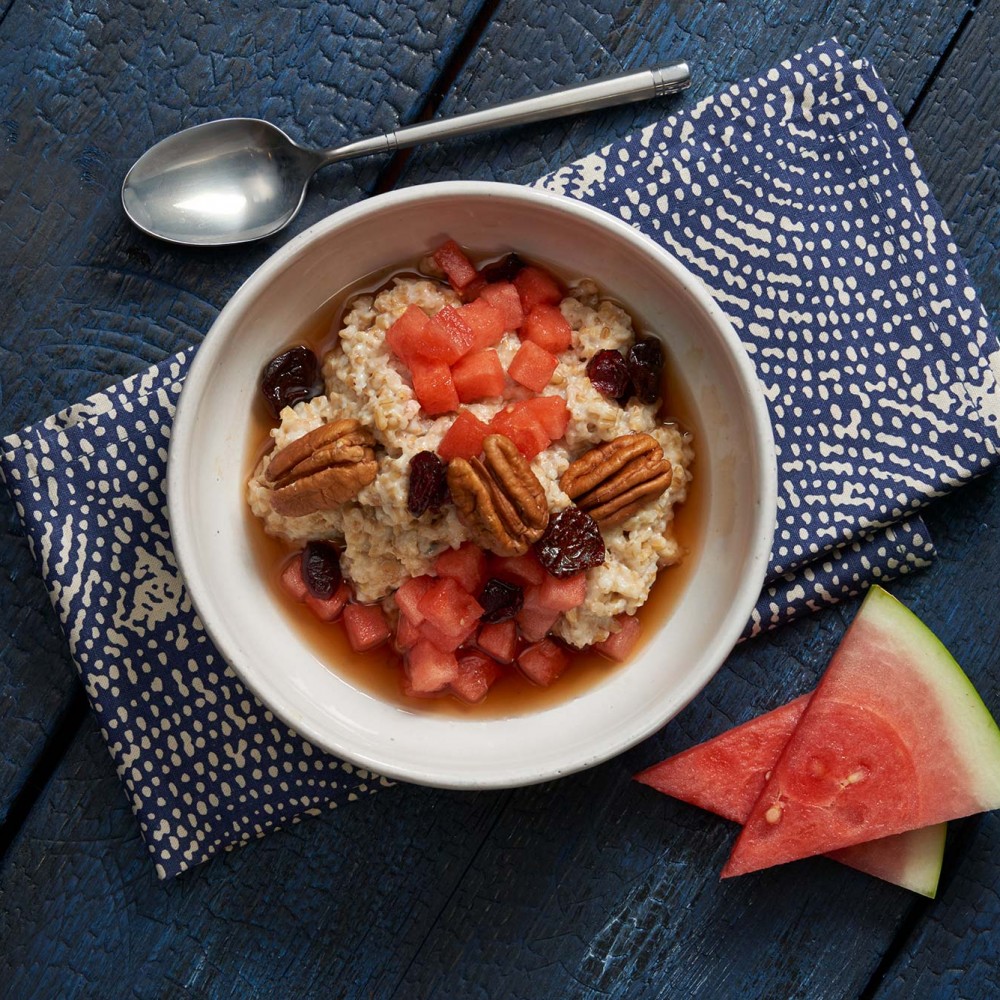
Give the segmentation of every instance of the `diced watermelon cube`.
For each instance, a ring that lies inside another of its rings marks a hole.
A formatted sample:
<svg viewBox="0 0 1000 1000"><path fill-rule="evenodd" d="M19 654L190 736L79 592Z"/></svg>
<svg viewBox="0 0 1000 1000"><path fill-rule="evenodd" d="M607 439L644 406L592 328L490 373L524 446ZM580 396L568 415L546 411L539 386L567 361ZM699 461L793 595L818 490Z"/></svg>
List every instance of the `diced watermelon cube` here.
<svg viewBox="0 0 1000 1000"><path fill-rule="evenodd" d="M296 601L302 603L309 594L309 590L304 578L302 570L302 553L296 553L286 564L280 575L280 582L283 589Z"/></svg>
<svg viewBox="0 0 1000 1000"><path fill-rule="evenodd" d="M516 622L524 638L531 642L535 642L544 638L549 632L559 618L560 612L552 609L543 603L541 599L541 593L544 582L544 576L542 584L524 587L523 606L516 616Z"/></svg>
<svg viewBox="0 0 1000 1000"><path fill-rule="evenodd" d="M338 588L329 598L323 599L316 598L311 594L306 595L304 602L313 614L322 621L329 622L335 621L340 617L352 595L351 589L347 583L342 581Z"/></svg>
<svg viewBox="0 0 1000 1000"><path fill-rule="evenodd" d="M410 368L414 359L420 356L418 345L422 343L430 320L421 308L411 304L388 329L385 335L387 343L393 353Z"/></svg>
<svg viewBox="0 0 1000 1000"><path fill-rule="evenodd" d="M469 459L479 455L483 449L484 438L491 432L490 427L469 411L461 410L439 444L438 455L445 462L458 457Z"/></svg>
<svg viewBox="0 0 1000 1000"><path fill-rule="evenodd" d="M458 547L446 550L437 557L434 563L434 570L439 577L449 577L457 581L468 594L474 595L478 594L486 580L487 560L483 550L471 542L465 542Z"/></svg>
<svg viewBox="0 0 1000 1000"><path fill-rule="evenodd" d="M490 657L476 650L468 650L457 657L457 675L451 682L451 690L458 697L467 703L474 704L482 701L493 683L499 678L503 671L501 665Z"/></svg>
<svg viewBox="0 0 1000 1000"><path fill-rule="evenodd" d="M555 279L550 274L539 268L530 266L522 269L514 278L514 284L518 292L524 313L529 314L537 305L557 305L563 297L561 289Z"/></svg>
<svg viewBox="0 0 1000 1000"><path fill-rule="evenodd" d="M431 694L442 690L458 676L458 666L456 658L452 652L439 650L425 639L417 642L407 653L405 663L410 692L416 694Z"/></svg>
<svg viewBox="0 0 1000 1000"><path fill-rule="evenodd" d="M561 579L547 573L540 587L538 599L540 605L556 612L564 612L580 606L585 600L587 588L586 572L580 572L569 577Z"/></svg>
<svg viewBox="0 0 1000 1000"><path fill-rule="evenodd" d="M546 637L559 617L560 613L546 609L532 608L523 608L517 613L516 620L519 630L526 640L533 643Z"/></svg>
<svg viewBox="0 0 1000 1000"><path fill-rule="evenodd" d="M508 373L514 381L535 392L541 392L549 383L558 364L557 358L549 352L532 341L526 340L521 345L508 367Z"/></svg>
<svg viewBox="0 0 1000 1000"><path fill-rule="evenodd" d="M462 589L461 585L451 577L437 578L421 598L418 605L426 620L435 628L451 636L460 636L465 639L473 632L484 610L474 598Z"/></svg>
<svg viewBox="0 0 1000 1000"><path fill-rule="evenodd" d="M530 460L550 445L550 440L538 421L519 403L514 403L497 412L492 419L490 425L492 431L508 437L517 447L524 457Z"/></svg>
<svg viewBox="0 0 1000 1000"><path fill-rule="evenodd" d="M519 654L517 663L522 672L534 683L540 686L548 686L562 674L569 664L569 658L564 649L546 638L528 647Z"/></svg>
<svg viewBox="0 0 1000 1000"><path fill-rule="evenodd" d="M468 637L462 634L452 635L438 628L425 619L418 628L421 637L432 644L439 650L453 652L463 645Z"/></svg>
<svg viewBox="0 0 1000 1000"><path fill-rule="evenodd" d="M529 312L522 326L521 333L522 338L530 340L556 356L570 347L572 340L572 329L557 305L538 304Z"/></svg>
<svg viewBox="0 0 1000 1000"><path fill-rule="evenodd" d="M504 622L482 625L479 630L475 644L482 650L501 663L509 664L515 659L517 647L517 626L514 620Z"/></svg>
<svg viewBox="0 0 1000 1000"><path fill-rule="evenodd" d="M409 649L419 641L422 637L419 627L411 623L408 618L401 614L398 619L395 640L395 646L398 651L403 652Z"/></svg>
<svg viewBox="0 0 1000 1000"><path fill-rule="evenodd" d="M505 372L495 349L473 350L455 364L452 369L452 375L456 391L461 402L468 403L491 397L498 397L503 395L506 382Z"/></svg>
<svg viewBox="0 0 1000 1000"><path fill-rule="evenodd" d="M425 411L432 416L458 410L460 404L454 385L449 366L443 362L427 361L420 359L411 359L411 375L415 396Z"/></svg>
<svg viewBox="0 0 1000 1000"><path fill-rule="evenodd" d="M618 615L615 620L620 627L619 632L612 632L606 639L601 642L594 644L593 648L605 655L619 662L623 662L630 656L638 641L641 631L641 627L638 617L631 615Z"/></svg>
<svg viewBox="0 0 1000 1000"><path fill-rule="evenodd" d="M542 583L547 573L532 550L523 555L510 557L495 557L490 560L489 575L523 585L536 586Z"/></svg>
<svg viewBox="0 0 1000 1000"><path fill-rule="evenodd" d="M377 647L389 639L392 632L381 606L377 604L367 605L350 603L343 610L344 625L352 648L357 652L364 652Z"/></svg>
<svg viewBox="0 0 1000 1000"><path fill-rule="evenodd" d="M419 352L425 357L451 365L471 350L475 342L475 334L456 308L447 305L432 317L420 341Z"/></svg>
<svg viewBox="0 0 1000 1000"><path fill-rule="evenodd" d="M556 395L548 395L535 397L521 401L520 405L532 415L538 421L549 438L553 441L559 440L565 433L569 422L570 412L567 404L563 397Z"/></svg>
<svg viewBox="0 0 1000 1000"><path fill-rule="evenodd" d="M510 282L498 282L491 284L487 284L480 293L480 299L498 309L503 314L505 331L515 332L521 327L524 317L520 297L514 284Z"/></svg>
<svg viewBox="0 0 1000 1000"><path fill-rule="evenodd" d="M428 589L435 581L434 577L427 575L408 579L396 590L394 597L401 614L406 617L412 625L419 626L424 619L424 615L419 609L419 602Z"/></svg>
<svg viewBox="0 0 1000 1000"><path fill-rule="evenodd" d="M480 350L496 344L502 337L505 331L504 312L480 298L473 302L463 306L459 311L459 316L470 328L473 332L473 341L471 350Z"/></svg>
<svg viewBox="0 0 1000 1000"><path fill-rule="evenodd" d="M449 240L432 253L434 260L444 272L453 288L460 291L472 282L478 275L478 271L472 264L460 246L453 240Z"/></svg>

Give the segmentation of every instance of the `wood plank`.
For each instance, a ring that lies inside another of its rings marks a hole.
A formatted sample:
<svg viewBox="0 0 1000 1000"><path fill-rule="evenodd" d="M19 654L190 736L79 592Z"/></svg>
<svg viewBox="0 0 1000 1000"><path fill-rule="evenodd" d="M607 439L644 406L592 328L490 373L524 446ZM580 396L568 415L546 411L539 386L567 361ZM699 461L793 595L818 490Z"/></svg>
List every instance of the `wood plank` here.
<svg viewBox="0 0 1000 1000"><path fill-rule="evenodd" d="M988 0L975 14L910 125L913 144L939 197L996 328L1000 330L1000 270L997 265L1000 242L1000 151L1000 114L994 97L1000 84L996 39L1000 2ZM1000 994L1000 942L995 931L1000 921L1000 817L992 814L964 824L945 893L926 912L883 977L875 996L882 1000L897 1000L917 996L985 997ZM962 496L961 517L940 517L931 525L954 567L952 594L977 595L973 601L948 600L941 612L947 616L947 629L965 649L956 655L977 682L986 701L997 715L1000 704L1000 656L995 610L1000 592L996 578L1000 488L995 476Z"/></svg>
<svg viewBox="0 0 1000 1000"><path fill-rule="evenodd" d="M4 154L0 161L0 268L6 277L0 289L0 433L7 434L201 339L225 300L263 259L311 222L371 191L382 164L372 161L330 170L314 192L302 217L282 236L245 250L195 252L143 237L126 222L120 208L119 185L130 163L151 143L186 125L226 115L265 115L296 136L325 144L411 120L478 11L478 3L386 4L363 0L332 6L258 0L235 8L200 0L167 18L160 3L118 4L104 17L45 1L38 4L14 3L0 25L0 88L8 96L2 115ZM0 708L0 822L79 693L64 642L17 525L6 491L0 490L0 689L5 693Z"/></svg>
<svg viewBox="0 0 1000 1000"><path fill-rule="evenodd" d="M610 0L597 3L547 2L525 6L516 2L502 3L482 40L442 105L442 113L457 113L520 97L550 86L683 58L692 66L692 87L682 96L609 110L573 119L529 126L491 138L479 137L415 151L402 179L406 183L475 178L527 183L551 169L607 144L806 48L836 35L850 55L871 60L900 110L906 113L971 5L971 0L947 4L894 0L873 4L856 0L835 0L819 10L813 0L762 0L738 4L685 3L670 11L655 0L624 5Z"/></svg>
<svg viewBox="0 0 1000 1000"><path fill-rule="evenodd" d="M16 854L0 876L0 974L10 997L163 997L181 994L202 997L387 997L463 875L471 846L480 842L502 808L507 793L465 795L402 787L254 842L167 883L157 881L95 721L90 715L19 839Z"/></svg>

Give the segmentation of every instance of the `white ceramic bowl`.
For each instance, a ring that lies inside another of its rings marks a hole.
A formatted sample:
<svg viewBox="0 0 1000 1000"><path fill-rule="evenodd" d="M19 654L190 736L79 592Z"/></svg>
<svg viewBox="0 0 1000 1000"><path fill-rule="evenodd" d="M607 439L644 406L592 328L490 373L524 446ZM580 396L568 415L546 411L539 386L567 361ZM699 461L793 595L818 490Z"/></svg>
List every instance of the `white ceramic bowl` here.
<svg viewBox="0 0 1000 1000"><path fill-rule="evenodd" d="M699 280L669 254L622 222L576 201L504 184L457 182L414 187L380 196L337 213L287 243L248 280L220 313L193 362L181 396L169 455L168 498L174 545L187 586L212 639L242 679L272 710L309 741L392 778L454 788L506 787L546 780L594 765L643 740L679 712L711 679L735 643L761 589L775 522L776 488L772 431L758 381L734 331ZM448 237L481 252L513 248L577 276L592 276L629 309L641 331L662 335L674 365L679 367L697 412L696 474L706 478L704 528L696 563L670 617L635 660L573 699L518 717L476 719L421 712L378 700L348 682L308 648L260 576L248 538L243 506L252 406L261 367L332 294L373 271L414 261Z"/></svg>

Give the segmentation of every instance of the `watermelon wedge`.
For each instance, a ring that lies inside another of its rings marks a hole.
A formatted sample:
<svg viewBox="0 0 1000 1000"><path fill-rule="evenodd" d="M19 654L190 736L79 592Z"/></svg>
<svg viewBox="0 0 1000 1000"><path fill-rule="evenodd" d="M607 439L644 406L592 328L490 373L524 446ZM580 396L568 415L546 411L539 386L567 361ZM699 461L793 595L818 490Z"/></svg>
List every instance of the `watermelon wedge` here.
<svg viewBox="0 0 1000 1000"><path fill-rule="evenodd" d="M767 778L804 712L810 698L808 694L670 758L635 775L636 780L664 793L741 824L746 820L766 783ZM829 856L845 865L932 898L936 893L944 851L946 824L942 824L845 848Z"/></svg>
<svg viewBox="0 0 1000 1000"><path fill-rule="evenodd" d="M915 615L879 587L872 586L751 811L722 875L729 877L1000 807L1000 730L964 673L940 642Z"/></svg>

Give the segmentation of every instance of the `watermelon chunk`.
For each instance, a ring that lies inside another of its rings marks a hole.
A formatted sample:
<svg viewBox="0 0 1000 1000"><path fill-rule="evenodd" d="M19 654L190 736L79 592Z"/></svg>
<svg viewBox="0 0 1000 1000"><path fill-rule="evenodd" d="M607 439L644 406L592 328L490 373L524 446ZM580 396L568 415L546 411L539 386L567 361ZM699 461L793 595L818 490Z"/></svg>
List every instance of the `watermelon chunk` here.
<svg viewBox="0 0 1000 1000"><path fill-rule="evenodd" d="M556 305L562 300L562 293L558 284L553 277L540 268L529 266L520 270L514 277L514 285L519 295L523 312L528 315L537 305Z"/></svg>
<svg viewBox="0 0 1000 1000"><path fill-rule="evenodd" d="M424 615L419 609L419 601L434 582L434 578L428 575L423 575L418 577L408 579L395 591L394 598L401 614L406 617L412 625L418 626L424 621Z"/></svg>
<svg viewBox="0 0 1000 1000"><path fill-rule="evenodd" d="M551 442L541 425L522 401L503 408L494 415L490 423L491 432L505 435L513 442L524 457L529 461L548 447Z"/></svg>
<svg viewBox="0 0 1000 1000"><path fill-rule="evenodd" d="M639 638L641 631L641 626L638 618L633 615L620 615L615 618L620 627L619 631L611 634L604 640L594 644L593 648L617 662L623 662L629 657Z"/></svg>
<svg viewBox="0 0 1000 1000"><path fill-rule="evenodd" d="M570 414L568 406L564 398L557 395L544 395L524 400L517 404L529 413L536 419L551 441L559 440L565 433L568 425Z"/></svg>
<svg viewBox="0 0 1000 1000"><path fill-rule="evenodd" d="M460 246L453 240L448 240L433 253L434 260L443 271L454 289L460 292L478 277L478 271L472 264Z"/></svg>
<svg viewBox="0 0 1000 1000"><path fill-rule="evenodd" d="M412 367L413 360L419 357L418 346L422 341L430 321L421 308L411 304L386 331L385 338L390 349L407 367Z"/></svg>
<svg viewBox="0 0 1000 1000"><path fill-rule="evenodd" d="M442 577L435 580L419 600L418 607L425 620L421 625L427 624L449 636L458 637L464 641L475 629L484 610L473 597L463 589L459 583L450 577Z"/></svg>
<svg viewBox="0 0 1000 1000"><path fill-rule="evenodd" d="M490 688L503 672L501 665L487 655L476 650L468 650L457 657L457 675L451 682L451 691L464 702L474 704L482 701Z"/></svg>
<svg viewBox="0 0 1000 1000"><path fill-rule="evenodd" d="M355 652L364 652L380 646L390 638L392 633L388 622L380 605L367 605L350 603L343 610L343 618L349 641Z"/></svg>
<svg viewBox="0 0 1000 1000"><path fill-rule="evenodd" d="M447 462L459 456L467 460L479 455L483 449L483 442L486 436L491 433L490 427L469 411L462 410L458 414L438 446L438 454L443 461Z"/></svg>
<svg viewBox="0 0 1000 1000"><path fill-rule="evenodd" d="M280 582L283 589L297 602L304 602L309 593L309 589L304 578L302 568L302 558L301 553L296 553L286 564L280 575Z"/></svg>
<svg viewBox="0 0 1000 1000"><path fill-rule="evenodd" d="M418 626L411 624L409 620L404 615L400 615L398 621L394 645L398 651L403 652L411 648L423 637Z"/></svg>
<svg viewBox="0 0 1000 1000"><path fill-rule="evenodd" d="M500 311L503 316L505 331L517 331L523 322L524 314L516 287L510 282L496 282L485 286L480 293L480 298Z"/></svg>
<svg viewBox="0 0 1000 1000"><path fill-rule="evenodd" d="M425 411L432 416L458 410L459 401L448 365L442 362L428 361L421 358L411 358L410 364L414 393L417 399Z"/></svg>
<svg viewBox="0 0 1000 1000"><path fill-rule="evenodd" d="M406 653L405 668L408 681L407 689L408 693L423 695L432 694L442 691L458 676L458 665L454 653L438 649L427 640L421 639Z"/></svg>
<svg viewBox="0 0 1000 1000"><path fill-rule="evenodd" d="M494 557L490 560L489 575L495 575L505 580L523 585L540 585L548 574L532 550L525 554L520 556L504 557Z"/></svg>
<svg viewBox="0 0 1000 1000"><path fill-rule="evenodd" d="M563 649L550 640L543 639L522 651L517 658L518 667L532 682L540 686L548 686L560 676L569 665L569 657Z"/></svg>
<svg viewBox="0 0 1000 1000"><path fill-rule="evenodd" d="M460 318L468 325L473 332L473 340L471 351L480 350L495 345L502 337L505 331L505 317L502 311L481 298L462 307L459 311Z"/></svg>
<svg viewBox="0 0 1000 1000"><path fill-rule="evenodd" d="M516 656L517 644L517 627L515 622L511 620L504 622L481 625L475 644L486 653L501 663L507 664L512 663Z"/></svg>
<svg viewBox="0 0 1000 1000"><path fill-rule="evenodd" d="M459 311L450 305L445 305L429 322L423 331L412 338L413 349L422 357L452 365L472 349L476 339L474 331L465 321Z"/></svg>
<svg viewBox="0 0 1000 1000"><path fill-rule="evenodd" d="M305 604L315 616L322 621L329 622L335 621L340 617L352 595L351 588L346 582L342 581L335 592L329 598L321 599L307 593L304 599Z"/></svg>
<svg viewBox="0 0 1000 1000"><path fill-rule="evenodd" d="M752 809L722 875L729 877L1000 807L1000 730L962 670L939 641L915 615L879 587L873 585Z"/></svg>
<svg viewBox="0 0 1000 1000"><path fill-rule="evenodd" d="M460 402L468 403L491 397L499 397L503 395L506 384L506 377L496 350L492 349L473 350L452 367L452 377Z"/></svg>
<svg viewBox="0 0 1000 1000"><path fill-rule="evenodd" d="M441 553L434 562L434 571L440 577L449 577L457 581L468 594L478 594L486 580L486 556L482 549L470 542L464 542L458 548L448 549Z"/></svg>
<svg viewBox="0 0 1000 1000"><path fill-rule="evenodd" d="M538 593L538 602L543 607L556 612L564 612L580 606L586 598L587 585L586 572L580 572L563 579L557 578L546 572Z"/></svg>
<svg viewBox="0 0 1000 1000"><path fill-rule="evenodd" d="M508 367L508 373L514 381L535 392L541 392L549 383L558 364L557 358L548 351L528 339L522 343Z"/></svg>
<svg viewBox="0 0 1000 1000"><path fill-rule="evenodd" d="M810 700L807 694L674 756L635 775L636 780L666 794L738 823L744 823L766 782L767 775L774 766ZM932 898L935 894L940 875L947 824L942 824L856 845L826 855L848 866Z"/></svg>
<svg viewBox="0 0 1000 1000"><path fill-rule="evenodd" d="M572 339L572 329L557 306L541 304L534 307L528 314L522 326L521 337L533 342L556 356L570 347Z"/></svg>

